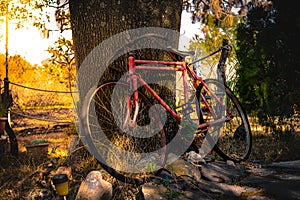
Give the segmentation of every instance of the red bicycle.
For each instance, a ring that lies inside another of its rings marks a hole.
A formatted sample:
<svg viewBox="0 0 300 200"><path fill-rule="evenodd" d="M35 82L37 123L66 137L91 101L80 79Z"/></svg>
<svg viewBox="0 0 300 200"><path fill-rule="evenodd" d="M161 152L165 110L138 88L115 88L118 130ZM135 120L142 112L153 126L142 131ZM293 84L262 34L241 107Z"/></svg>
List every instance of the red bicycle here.
<svg viewBox="0 0 300 200"><path fill-rule="evenodd" d="M116 178L122 181L139 185L144 182L141 175L157 173L173 157L169 155L174 151L185 154L192 147L199 154L207 154L206 150L214 150L222 159L237 162L247 159L250 153L252 144L252 136L247 116L238 99L222 80L211 79L203 80L193 68L193 64L221 51L221 58L231 49L230 45L224 45L209 55L192 62L187 62L186 57L192 56L193 52L184 52L172 49L167 50L175 61L139 60L132 55L128 56L128 73L120 80L105 81L89 91L83 106L83 113L81 117L86 134L85 139L89 145L89 149L101 164L103 168ZM141 74L146 71L167 71L178 72L182 78L183 97L177 102L178 106L174 108L175 103L166 102L156 91L156 85L145 80ZM174 143L168 141L168 134L165 123L169 119L177 121L180 126L178 133L179 137ZM166 113L171 117L167 118Z"/></svg>

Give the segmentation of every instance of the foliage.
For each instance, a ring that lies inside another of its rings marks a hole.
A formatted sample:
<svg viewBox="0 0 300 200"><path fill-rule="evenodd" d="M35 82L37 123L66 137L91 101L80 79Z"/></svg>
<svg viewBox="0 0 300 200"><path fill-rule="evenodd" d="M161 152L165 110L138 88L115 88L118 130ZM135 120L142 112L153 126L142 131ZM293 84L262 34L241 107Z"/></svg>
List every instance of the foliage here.
<svg viewBox="0 0 300 200"><path fill-rule="evenodd" d="M49 37L49 31L59 31L57 30L49 30L47 25L50 21L50 17L55 11L55 16L56 24L61 33L65 30L71 30L70 23L70 14L68 10L68 1L65 0L62 4L60 0L37 0L33 1L27 0L0 0L0 23L5 21L6 19L13 22L9 22L16 25L15 28L30 28L35 27L40 30L44 37ZM2 36L0 34L0 39Z"/></svg>
<svg viewBox="0 0 300 200"><path fill-rule="evenodd" d="M23 27L26 23L23 22L30 22L32 26L33 25L37 27L42 28L45 26L45 22L50 20L48 11L45 10L46 0L37 0L33 1L27 0L1 0L0 9L0 17L5 15L7 14L9 20L13 20L17 23L17 28L19 28Z"/></svg>
<svg viewBox="0 0 300 200"><path fill-rule="evenodd" d="M42 64L51 75L55 78L61 83L66 84L67 88L71 88L74 86L76 73L75 64L73 44L73 41L65 38L61 37L55 41L53 45L48 47L48 52L52 55L50 59L45 60ZM70 18L70 13L68 7L68 0L62 3L58 0L57 1L53 0L52 3L48 3L47 7L48 6L56 8L55 14L55 18L57 26L60 30L60 32L71 29ZM53 6L54 3L57 6Z"/></svg>
<svg viewBox="0 0 300 200"><path fill-rule="evenodd" d="M68 4L62 4L64 5L56 9L55 14L56 23L61 32L63 32L65 30L70 30L71 28L70 17L70 13L68 7L64 7Z"/></svg>
<svg viewBox="0 0 300 200"><path fill-rule="evenodd" d="M13 19L20 20L26 18L28 14L29 15L32 14L29 10L29 6L32 5L32 2L28 0L29 1L24 1L20 0L16 1L8 0L1 0L0 3L0 16L6 16L4 15L8 14L9 19Z"/></svg>
<svg viewBox="0 0 300 200"><path fill-rule="evenodd" d="M15 55L8 58L8 67L9 69L8 74L10 78L10 81L15 82L21 83L27 81L28 76L32 76L34 75L33 72L36 68L19 55ZM5 68L6 63L6 59L4 54L0 54L0 79L2 80L6 75L6 66Z"/></svg>
<svg viewBox="0 0 300 200"><path fill-rule="evenodd" d="M196 34L193 38L190 44L189 48L195 50L201 49L203 53L202 57L211 53L217 49L222 46L222 40L227 39L232 46L234 46L235 40L235 27L239 21L239 17L233 17L232 23L228 24L227 20L220 20L219 23L215 23L214 15L208 15L207 18L207 24L202 25L202 30L204 38ZM237 64L235 53L231 52L228 59L227 63L228 63L226 71L227 80L227 84L233 88L235 81L235 74L236 62ZM202 69L211 67L211 69L205 78L213 77L213 73L216 73L216 67L219 61L220 54L215 54L217 55L211 57L207 59L203 62L201 67ZM227 15L224 14L222 18L226 19Z"/></svg>
<svg viewBox="0 0 300 200"><path fill-rule="evenodd" d="M253 8L264 4L268 2L264 0L254 0L250 1L238 0L233 1L233 0L228 1L226 0L183 0L183 10L186 10L187 12L191 12L192 16L192 23L201 22L199 23L208 24L211 17L216 24L221 22L226 23L231 27L234 22L234 17L245 18L248 12Z"/></svg>
<svg viewBox="0 0 300 200"><path fill-rule="evenodd" d="M8 71L9 81L13 84L10 84L10 88L12 91L12 93L14 104L21 108L43 107L52 106L68 106L72 104L72 100L70 94L52 92L55 91L61 91L68 92L66 83L62 83L57 79L52 76L46 68L39 66L35 65L33 66L19 55L15 55L10 57L9 58L9 73ZM5 78L5 55L0 54L0 79ZM40 89L45 90L51 92L40 91L36 91ZM28 87L34 89L25 89L22 87ZM21 85L22 86L15 86L14 83ZM71 80L74 82L74 79Z"/></svg>
<svg viewBox="0 0 300 200"><path fill-rule="evenodd" d="M30 143L33 145L45 143L48 143L48 140L44 139L38 139L34 140Z"/></svg>
<svg viewBox="0 0 300 200"><path fill-rule="evenodd" d="M287 117L299 111L300 102L299 67L300 65L297 53L297 44L299 44L299 37L300 17L298 13L298 9L291 3L287 4L281 1L276 0L273 7L270 3L268 7L261 6L255 8L250 11L246 20L237 27L237 57L240 62L240 66L237 71L238 77L237 85L241 100L246 109L258 115L261 121L268 122L274 121L278 116L281 118Z"/></svg>
<svg viewBox="0 0 300 200"><path fill-rule="evenodd" d="M48 52L52 54L52 55L51 59L46 60L43 64L47 71L61 83L63 83L67 85L67 87L71 88L75 83L76 70L74 57L73 44L72 40L69 40L65 38L61 37L55 42L53 46L49 46L48 51Z"/></svg>

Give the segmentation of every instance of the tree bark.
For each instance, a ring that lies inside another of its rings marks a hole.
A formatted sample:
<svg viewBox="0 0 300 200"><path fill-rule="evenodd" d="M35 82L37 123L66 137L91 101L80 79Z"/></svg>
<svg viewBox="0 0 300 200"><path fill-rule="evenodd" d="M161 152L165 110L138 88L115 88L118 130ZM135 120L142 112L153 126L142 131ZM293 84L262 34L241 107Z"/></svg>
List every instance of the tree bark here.
<svg viewBox="0 0 300 200"><path fill-rule="evenodd" d="M171 29L179 32L181 16L181 0L166 0L162 1L154 0L139 0L135 1L115 0L87 0L81 1L77 0L73 0L69 3L70 9L72 32L75 54L75 58L77 65L77 69L79 69L84 60L93 49L102 42L111 37L117 34L127 30L146 27L158 27ZM101 79L99 76L99 82L112 79L118 79L126 70L127 57L123 56L112 63L110 69L115 68L123 68L119 74L108 69ZM174 102L175 96L175 74L165 78L162 72L160 75L166 80L167 79L174 89L173 91L167 91L158 87L157 91L167 103ZM155 59L162 58L162 52L159 50L148 49L139 51L139 59ZM175 133L177 129L177 125L174 124L174 120L169 120L169 122L166 126L169 131L168 135L175 135L169 132ZM179 33L176 39L176 44L172 46L178 46L179 40ZM104 54L107 52L100 52ZM117 46L117 41L115 41Z"/></svg>
<svg viewBox="0 0 300 200"><path fill-rule="evenodd" d="M123 0L86 0L84 1L74 0L70 2L70 8L72 32L73 42L74 40L76 62L78 67L93 48L106 39L118 33L131 29L146 27L158 27L167 28L179 31L180 27L181 4L182 0L166 0L162 1L154 0L151 1L147 0L127 1Z"/></svg>

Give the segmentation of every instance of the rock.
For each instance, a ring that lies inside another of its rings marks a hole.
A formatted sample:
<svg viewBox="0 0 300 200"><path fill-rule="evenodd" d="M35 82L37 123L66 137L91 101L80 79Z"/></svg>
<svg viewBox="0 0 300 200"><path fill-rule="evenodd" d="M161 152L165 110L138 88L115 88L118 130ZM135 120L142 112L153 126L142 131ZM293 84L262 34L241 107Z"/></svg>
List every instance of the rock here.
<svg viewBox="0 0 300 200"><path fill-rule="evenodd" d="M262 189L264 193L264 196L271 196L276 198L274 199L299 199L300 195L299 189L300 187L300 181L296 180L282 180L273 175L271 176L264 177L253 175L252 174L244 178L241 182L241 184L246 185L250 185L250 184L254 187L256 187Z"/></svg>
<svg viewBox="0 0 300 200"><path fill-rule="evenodd" d="M207 164L204 164L200 167L202 168L201 172L203 177L204 177L208 180L216 182L223 182L230 183L237 178L243 176L244 174L243 170L241 169L239 169L237 165L231 166L233 165L229 165L225 162L217 161L216 162L212 162Z"/></svg>
<svg viewBox="0 0 300 200"><path fill-rule="evenodd" d="M188 157L188 162L197 163L205 163L206 165L206 162L201 155L195 152L195 151L191 151L187 153Z"/></svg>
<svg viewBox="0 0 300 200"><path fill-rule="evenodd" d="M285 168L298 169L299 171L300 167L300 160L297 160L293 161L288 161L278 162L274 162L268 165L270 167L276 167Z"/></svg>
<svg viewBox="0 0 300 200"><path fill-rule="evenodd" d="M260 194L261 190L256 188L245 186L233 185L225 183L220 183L209 181L203 180L199 183L198 184L198 188L209 193L220 194L228 197L223 199L231 199L231 197L239 198L242 197L247 197L252 195L253 194Z"/></svg>
<svg viewBox="0 0 300 200"><path fill-rule="evenodd" d="M236 166L234 162L230 160L228 160L227 159L226 164L234 167Z"/></svg>
<svg viewBox="0 0 300 200"><path fill-rule="evenodd" d="M155 181L153 182L161 183L159 182L168 183L170 182L175 180L174 179L171 173L171 172L168 171L163 169L159 174L157 178L153 180Z"/></svg>
<svg viewBox="0 0 300 200"><path fill-rule="evenodd" d="M264 196L271 196L275 199L300 199L300 180L299 165L299 161L287 161L285 162L276 162L269 164L264 168L254 168L248 171L249 175L241 180L240 183L244 185L249 185L258 187L262 189L264 193Z"/></svg>
<svg viewBox="0 0 300 200"><path fill-rule="evenodd" d="M146 200L153 200L165 199L165 195L167 188L163 185L159 185L151 183L146 183L142 186L143 190L144 196Z"/></svg>
<svg viewBox="0 0 300 200"><path fill-rule="evenodd" d="M251 196L247 197L247 200L274 200L274 198L266 197L267 196L263 196L253 195L255 196Z"/></svg>
<svg viewBox="0 0 300 200"><path fill-rule="evenodd" d="M175 155L171 154L168 155L168 160L175 160L175 161L170 164L166 166L166 169L175 174L177 177L180 176L185 177L183 176L193 177L196 181L200 181L201 177L201 175L200 171L197 167L193 165L181 158L175 159Z"/></svg>
<svg viewBox="0 0 300 200"><path fill-rule="evenodd" d="M247 171L254 175L262 177L265 177L270 176L276 174L276 170L269 169L265 168L254 168Z"/></svg>
<svg viewBox="0 0 300 200"><path fill-rule="evenodd" d="M112 185L108 182L102 179L102 175L100 171L91 171L87 176L86 178L81 184L75 199L78 200L108 200L112 199Z"/></svg>
<svg viewBox="0 0 300 200"><path fill-rule="evenodd" d="M282 180L287 180L296 181L300 181L300 175L298 174L299 175L295 174L288 174L285 173L281 174L276 174L272 177Z"/></svg>

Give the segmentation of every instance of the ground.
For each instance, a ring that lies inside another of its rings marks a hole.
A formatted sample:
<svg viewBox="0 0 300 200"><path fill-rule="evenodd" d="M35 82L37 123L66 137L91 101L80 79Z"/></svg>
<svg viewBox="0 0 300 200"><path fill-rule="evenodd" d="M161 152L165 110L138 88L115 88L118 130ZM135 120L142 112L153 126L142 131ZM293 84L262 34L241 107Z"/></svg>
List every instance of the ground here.
<svg viewBox="0 0 300 200"><path fill-rule="evenodd" d="M299 152L300 137L298 132L276 135L254 134L253 151L250 158L247 162L239 164L235 164L218 161L203 165L199 169L201 172L201 180L196 185L194 181L177 179L179 174L170 174L174 179L175 184L166 184L154 182L150 182L144 185L142 189L145 199L225 199L237 199L241 198L248 199L281 199L285 197L292 199L299 199L300 196L299 191L300 179L299 168L293 166L299 166ZM114 194L113 199L137 199L140 190L130 185L119 182L108 175L91 155L81 146L74 143L76 136L76 130L73 124L63 124L59 126L39 127L32 129L18 129L16 133L19 143L19 155L17 158L9 155L7 152L2 152L0 159L0 193L1 199L59 199L55 190L51 183L51 178L57 169L61 166L66 166L70 167L71 174L70 181L70 199L74 199L80 184L91 170L101 170L104 179L107 180L113 184ZM36 139L46 139L50 144L48 150L48 156L38 159L34 158L26 153L25 144ZM286 160L295 162L286 167L275 165L281 162ZM210 179L209 177L217 177L217 179Z"/></svg>

